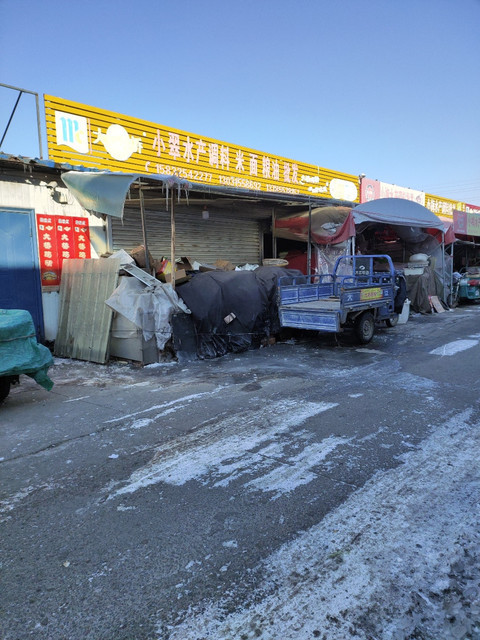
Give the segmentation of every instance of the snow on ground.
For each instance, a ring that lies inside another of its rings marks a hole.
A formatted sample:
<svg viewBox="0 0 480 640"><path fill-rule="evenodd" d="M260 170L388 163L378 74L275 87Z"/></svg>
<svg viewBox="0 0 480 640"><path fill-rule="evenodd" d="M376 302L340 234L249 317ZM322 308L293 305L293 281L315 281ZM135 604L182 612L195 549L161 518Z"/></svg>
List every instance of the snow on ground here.
<svg viewBox="0 0 480 640"><path fill-rule="evenodd" d="M88 387L106 386L111 383L130 386L138 383L138 375L136 371L128 365L123 365L114 363L105 365L72 359L55 357L54 364L49 370L48 374L57 388L61 386L76 384Z"/></svg>
<svg viewBox="0 0 480 640"><path fill-rule="evenodd" d="M250 638L265 640L301 640L315 638L326 640L463 640L480 638L480 470L480 423L471 424L471 412L464 412L436 429L417 449L404 455L402 465L386 472L379 472L362 488L315 526L281 548L264 563L262 582L251 596L250 603L242 607L229 600L204 604L202 610L189 611L183 623L165 633L161 620L158 626L158 638L173 640L246 640Z"/></svg>
<svg viewBox="0 0 480 640"><path fill-rule="evenodd" d="M8 513L14 509L18 503L19 503L27 497L40 490L51 489L55 488L53 484L42 483L41 485L35 485L37 486L30 485L23 488L14 494L5 499L0 500L0 524L9 519L8 518Z"/></svg>
<svg viewBox="0 0 480 640"><path fill-rule="evenodd" d="M430 354L444 356L450 356L455 355L460 352L471 348L475 346L479 343L478 339L472 340L463 339L461 340L456 340L447 344L437 348L430 352Z"/></svg>
<svg viewBox="0 0 480 640"><path fill-rule="evenodd" d="M151 413L160 410L160 412L150 418L144 418L141 420L145 420L145 424L149 424L168 414L177 410L178 406L184 406L191 403L192 401L207 398L221 392L224 388L223 386L219 386L212 391L206 392L202 392L181 397L174 400L153 405L128 414L124 414L109 420L105 421L105 424L125 422L127 419L136 418L133 422L129 424L129 428L138 428L138 417L141 414Z"/></svg>
<svg viewBox="0 0 480 640"><path fill-rule="evenodd" d="M283 400L269 405L262 414L257 408L245 410L240 423L237 416L228 416L206 424L200 429L188 433L180 442L172 441L157 449L153 459L145 466L136 470L123 486L109 497L130 493L154 484L165 483L180 486L191 480L212 474L217 478L216 486L225 486L240 476L259 467L264 467L283 454L283 443L273 443L275 437L303 424L306 420L338 406L337 403L315 402L305 402L300 410L296 400ZM273 475L263 481L263 491L288 491L309 481L308 470L311 457L320 461L337 447L346 442L345 438L330 438L322 444L312 448L296 460L295 476ZM130 427L136 428L134 422Z"/></svg>

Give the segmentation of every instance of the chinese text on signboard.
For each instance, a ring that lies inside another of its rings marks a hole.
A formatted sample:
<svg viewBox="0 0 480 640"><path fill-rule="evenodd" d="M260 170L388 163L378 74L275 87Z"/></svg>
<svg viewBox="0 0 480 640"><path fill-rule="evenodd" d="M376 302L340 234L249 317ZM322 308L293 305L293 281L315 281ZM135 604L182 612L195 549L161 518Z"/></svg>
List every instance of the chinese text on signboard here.
<svg viewBox="0 0 480 640"><path fill-rule="evenodd" d="M369 288L367 289L362 289L360 293L360 298L362 301L375 300L382 298L382 289L380 288Z"/></svg>
<svg viewBox="0 0 480 640"><path fill-rule="evenodd" d="M472 210L468 212L456 210L453 212L454 230L455 234L469 236L480 236L480 208L477 208L477 212ZM470 209L474 209L471 205Z"/></svg>
<svg viewBox="0 0 480 640"><path fill-rule="evenodd" d="M89 225L88 218L78 217L65 217L37 214L37 235L39 248L41 279L42 286L56 286L60 285L62 264L64 259L77 258L91 258L90 246Z"/></svg>
<svg viewBox="0 0 480 640"><path fill-rule="evenodd" d="M358 176L334 171L316 166L298 162L153 123L50 96L45 96L45 105L49 156L53 161L128 173L172 175L197 183L246 189L256 191L309 195L346 201L358 202Z"/></svg>

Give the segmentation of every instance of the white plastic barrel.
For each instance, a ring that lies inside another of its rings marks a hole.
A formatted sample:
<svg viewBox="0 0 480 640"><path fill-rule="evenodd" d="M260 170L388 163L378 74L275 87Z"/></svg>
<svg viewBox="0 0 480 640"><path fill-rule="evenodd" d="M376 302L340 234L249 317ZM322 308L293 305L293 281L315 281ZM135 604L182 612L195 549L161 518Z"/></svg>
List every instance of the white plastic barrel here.
<svg viewBox="0 0 480 640"><path fill-rule="evenodd" d="M403 306L401 314L399 316L398 323L400 324L404 324L408 321L410 310L410 300L407 298L404 303Z"/></svg>

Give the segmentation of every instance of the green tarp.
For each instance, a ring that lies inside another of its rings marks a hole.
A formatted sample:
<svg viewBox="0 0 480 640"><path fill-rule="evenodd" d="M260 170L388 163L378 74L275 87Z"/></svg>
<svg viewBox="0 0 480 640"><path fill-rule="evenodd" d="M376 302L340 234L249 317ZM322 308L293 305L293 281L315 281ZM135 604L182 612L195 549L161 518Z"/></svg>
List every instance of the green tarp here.
<svg viewBox="0 0 480 640"><path fill-rule="evenodd" d="M37 343L33 321L30 313L25 310L0 309L0 376L13 376L23 374L29 375L39 384L47 390L52 390L53 382L48 376L48 369L53 363L53 356L47 347Z"/></svg>

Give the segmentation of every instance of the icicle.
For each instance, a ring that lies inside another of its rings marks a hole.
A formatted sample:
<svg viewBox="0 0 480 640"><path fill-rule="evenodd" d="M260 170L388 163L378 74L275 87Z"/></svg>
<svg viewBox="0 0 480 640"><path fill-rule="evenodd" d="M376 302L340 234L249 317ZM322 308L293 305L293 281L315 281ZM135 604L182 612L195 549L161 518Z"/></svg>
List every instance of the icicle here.
<svg viewBox="0 0 480 640"><path fill-rule="evenodd" d="M168 211L169 190L170 188L174 186L176 182L175 177L171 176L169 176L165 178L164 183L166 190L166 210Z"/></svg>
<svg viewBox="0 0 480 640"><path fill-rule="evenodd" d="M178 185L178 191L179 203L180 201L182 188L184 189L186 202L187 206L189 204L188 197L188 190L189 190L191 186L189 182L188 181L184 179L185 180L179 180Z"/></svg>

